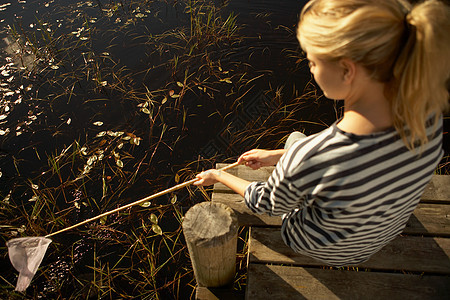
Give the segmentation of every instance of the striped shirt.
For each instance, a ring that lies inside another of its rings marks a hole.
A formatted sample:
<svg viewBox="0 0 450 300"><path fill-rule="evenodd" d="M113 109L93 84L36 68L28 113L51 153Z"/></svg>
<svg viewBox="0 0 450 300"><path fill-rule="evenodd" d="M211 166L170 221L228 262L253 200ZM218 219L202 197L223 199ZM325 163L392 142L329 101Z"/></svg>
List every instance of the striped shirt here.
<svg viewBox="0 0 450 300"><path fill-rule="evenodd" d="M295 251L317 259L329 265L338 266L357 264L366 260L402 232L443 154L442 145L442 117L435 126L428 121L427 132L429 140L421 154L408 150L402 140L394 129L364 136L347 133L341 130L334 124L324 131L295 142L280 159L267 182L252 182L245 191L245 202L253 212L281 216L283 220L281 232L284 242Z"/></svg>

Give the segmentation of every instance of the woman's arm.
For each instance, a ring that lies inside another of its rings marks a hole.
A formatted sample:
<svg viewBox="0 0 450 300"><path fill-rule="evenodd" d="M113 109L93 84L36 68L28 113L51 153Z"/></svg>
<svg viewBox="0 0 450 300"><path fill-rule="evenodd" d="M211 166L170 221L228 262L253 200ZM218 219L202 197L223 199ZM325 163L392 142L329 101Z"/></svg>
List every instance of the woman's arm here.
<svg viewBox="0 0 450 300"><path fill-rule="evenodd" d="M224 171L220 171L215 169L212 169L201 173L196 176L199 180L192 184L199 186L207 186L212 185L219 182L225 185L231 189L236 193L244 197L244 193L250 182L230 174Z"/></svg>
<svg viewBox="0 0 450 300"><path fill-rule="evenodd" d="M287 151L284 149L270 150L256 149L248 151L241 155L238 160L239 163L245 163L245 165L255 170L261 167L266 166L272 166L276 165L280 158Z"/></svg>
<svg viewBox="0 0 450 300"><path fill-rule="evenodd" d="M244 196L245 190L249 186L250 182L230 174L226 172L213 169L197 174L198 181L193 184L197 186L208 186L220 182L242 196ZM255 170L265 166L271 166L275 165L286 151L283 149L272 150L254 149L244 153L239 157L238 162L239 164L243 163Z"/></svg>

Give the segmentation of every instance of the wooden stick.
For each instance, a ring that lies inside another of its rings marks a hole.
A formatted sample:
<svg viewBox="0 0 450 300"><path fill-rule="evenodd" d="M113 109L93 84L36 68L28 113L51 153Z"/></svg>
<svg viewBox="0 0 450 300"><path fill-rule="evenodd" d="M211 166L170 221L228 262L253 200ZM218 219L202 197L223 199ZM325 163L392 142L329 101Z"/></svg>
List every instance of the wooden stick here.
<svg viewBox="0 0 450 300"><path fill-rule="evenodd" d="M165 190L161 191L157 193L131 203L115 209L101 214L89 219L83 221L74 225L68 227L47 235L45 237L47 238L54 235L64 232L82 225L109 215L123 210L141 203L146 202L153 199L172 192L192 184L198 180L197 177L193 179L177 185ZM235 167L239 165L238 162L233 163L218 170L225 171Z"/></svg>

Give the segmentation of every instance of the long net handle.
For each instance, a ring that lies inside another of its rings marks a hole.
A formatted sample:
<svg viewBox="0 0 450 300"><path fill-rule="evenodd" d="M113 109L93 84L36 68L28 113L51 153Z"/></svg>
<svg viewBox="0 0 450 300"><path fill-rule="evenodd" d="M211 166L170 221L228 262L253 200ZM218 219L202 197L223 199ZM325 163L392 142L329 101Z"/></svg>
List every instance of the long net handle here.
<svg viewBox="0 0 450 300"><path fill-rule="evenodd" d="M144 198L128 204L107 212L101 214L71 226L65 228L45 236L46 238L72 229L87 223L101 218L128 208L153 199L172 192L192 184L199 179L195 178L193 179L177 185L165 190L159 192ZM239 165L237 161L236 163L231 164L219 169L221 171L225 171L235 167Z"/></svg>

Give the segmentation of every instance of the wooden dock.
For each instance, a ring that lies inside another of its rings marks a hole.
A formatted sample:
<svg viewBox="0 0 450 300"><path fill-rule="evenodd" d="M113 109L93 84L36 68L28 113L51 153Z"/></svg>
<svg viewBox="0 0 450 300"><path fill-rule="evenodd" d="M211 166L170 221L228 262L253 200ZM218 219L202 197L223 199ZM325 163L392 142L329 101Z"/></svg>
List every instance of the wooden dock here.
<svg viewBox="0 0 450 300"><path fill-rule="evenodd" d="M246 207L242 197L234 193L222 184L215 184L212 200L226 204L234 210L238 217L239 226L249 226L248 272L245 299L269 299L273 300L286 299L450 299L450 176L435 175L429 185L418 206L411 217L402 235L397 238L366 262L356 267L330 268L315 260L296 253L284 244L280 234L281 218L264 215L255 215ZM274 169L269 167L254 171L242 165L228 172L250 181L265 181ZM243 295L237 296L230 293L224 297L206 288L197 288L197 299L230 299L243 298ZM226 164L218 164L218 169Z"/></svg>

